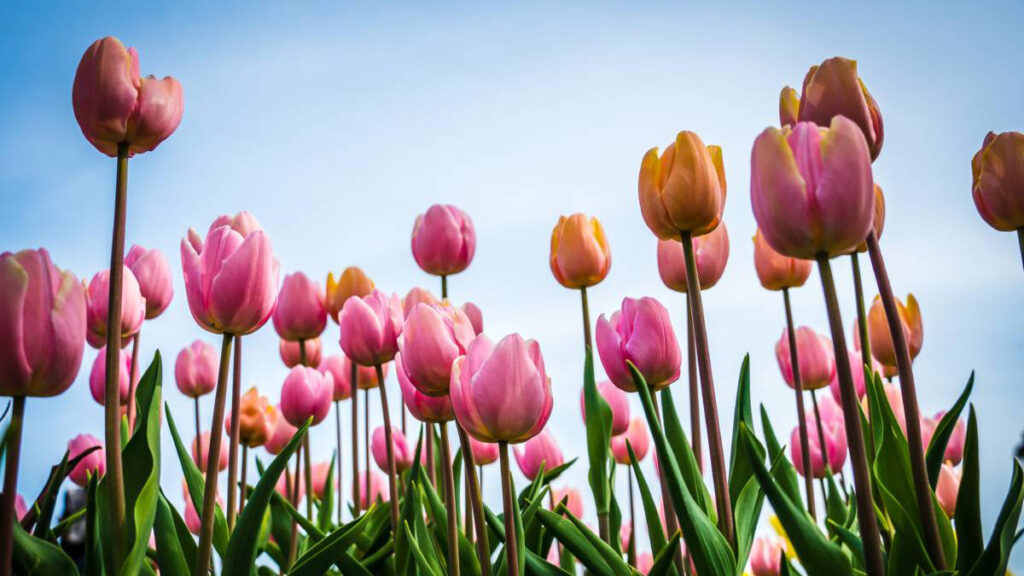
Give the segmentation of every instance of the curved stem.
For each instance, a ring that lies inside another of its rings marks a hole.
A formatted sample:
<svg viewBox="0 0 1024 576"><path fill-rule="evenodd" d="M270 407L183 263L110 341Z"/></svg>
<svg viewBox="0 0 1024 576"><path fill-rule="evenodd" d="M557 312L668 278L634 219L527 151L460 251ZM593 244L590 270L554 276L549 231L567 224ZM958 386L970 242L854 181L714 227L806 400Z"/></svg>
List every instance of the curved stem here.
<svg viewBox="0 0 1024 576"><path fill-rule="evenodd" d="M17 482L25 404L26 400L25 396L14 396L13 401L13 410L10 423L6 433L6 440L7 446L2 499L0 499L0 576L10 576L12 571L13 532L15 519L15 506L17 495Z"/></svg>
<svg viewBox="0 0 1024 576"><path fill-rule="evenodd" d="M689 398L691 422L691 445L699 470L703 473L704 465L702 450L702 440L700 406L700 391L697 373L696 357L692 315L688 304L686 308L687 326L688 356L688 372Z"/></svg>
<svg viewBox="0 0 1024 576"><path fill-rule="evenodd" d="M393 534L397 534L399 523L398 499L396 473L391 424L387 396L382 367L379 363L375 366L377 375L378 387L380 393L382 414L384 422L386 451L388 464L388 474L390 497L391 519L391 526Z"/></svg>
<svg viewBox="0 0 1024 576"><path fill-rule="evenodd" d="M351 366L350 379L351 384L352 420L352 432L351 436L352 448L353 484L352 488L353 510L354 518L360 517L361 512L361 504L359 494L359 436L358 432L359 416L358 405L359 407L358 396L359 390L357 386L357 366L355 362L350 361Z"/></svg>
<svg viewBox="0 0 1024 576"><path fill-rule="evenodd" d="M920 423L920 417L911 357L895 299L876 235L873 231L867 237L868 250L896 355L900 386L906 421L906 431L909 447L910 462L918 508L929 555L937 570L944 570L946 565L933 502L933 491L928 479Z"/></svg>
<svg viewBox="0 0 1024 576"><path fill-rule="evenodd" d="M797 408L802 461L804 465L804 478L808 511L813 519L816 519L816 509L810 461L810 450L808 440L806 417L804 405L802 382L799 366L798 352L788 286L783 291L787 330L793 385ZM819 444L823 455L826 451L824 443ZM821 426L819 417L818 422L819 434Z"/></svg>
<svg viewBox="0 0 1024 576"><path fill-rule="evenodd" d="M499 445L500 467L502 482L503 505L505 529L505 547L507 574L512 575L519 575L518 545L513 514L514 510L509 465L508 447L507 442L501 441Z"/></svg>
<svg viewBox="0 0 1024 576"><path fill-rule="evenodd" d="M135 427L136 413L136 401L137 375L139 344L141 330L133 337L130 367L129 389L127 411L129 433L133 432Z"/></svg>
<svg viewBox="0 0 1024 576"><path fill-rule="evenodd" d="M857 394L853 382L840 311L829 259L825 253L817 257L833 341L842 401L841 406L843 411L849 451L856 489L857 516L864 549L866 573L870 576L880 576L885 574L879 530L873 501L871 479L868 467Z"/></svg>
<svg viewBox="0 0 1024 576"><path fill-rule="evenodd" d="M456 419L455 425L464 457L464 464L466 468L467 496L467 512L471 510L477 533L476 544L481 565L481 576L490 576L491 572L490 553L488 530L483 510L482 495L482 467L477 467L468 435ZM469 518L467 513L467 522Z"/></svg>
<svg viewBox="0 0 1024 576"><path fill-rule="evenodd" d="M344 486L342 476L343 467L342 463L341 450L342 435L340 410L341 412L340 399L335 402L336 426L336 441L337 451L336 455L337 479L337 486ZM338 508L337 513L338 515L337 520L339 525L342 525L343 503L344 499L339 489L337 506Z"/></svg>
<svg viewBox="0 0 1024 576"><path fill-rule="evenodd" d="M441 440L441 448L443 464L442 469L443 473L444 491L446 496L447 530L448 573L452 576L458 576L460 572L458 548L458 516L455 504L456 497L453 478L452 463L447 427L447 423L443 422L439 424Z"/></svg>
<svg viewBox="0 0 1024 576"><path fill-rule="evenodd" d="M235 340L233 369L229 445L229 468L227 514L228 531L233 530L236 518L236 511L241 506L236 507L236 490L238 479L238 452L240 427L241 371L242 339L239 335Z"/></svg>

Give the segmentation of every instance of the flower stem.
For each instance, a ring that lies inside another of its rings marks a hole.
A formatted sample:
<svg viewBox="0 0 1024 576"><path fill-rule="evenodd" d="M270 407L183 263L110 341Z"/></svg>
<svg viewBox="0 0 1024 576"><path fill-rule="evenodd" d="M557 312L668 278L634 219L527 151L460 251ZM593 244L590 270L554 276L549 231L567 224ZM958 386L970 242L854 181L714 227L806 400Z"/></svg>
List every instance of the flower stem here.
<svg viewBox="0 0 1024 576"><path fill-rule="evenodd" d="M477 467L468 435L459 423L454 421L464 456L464 464L466 468L468 496L467 504L467 510L472 510L473 520L475 524L477 536L475 540L481 565L481 576L490 576L491 572L489 539L485 516L483 511L482 494L482 467Z"/></svg>
<svg viewBox="0 0 1024 576"><path fill-rule="evenodd" d="M25 404L26 400L25 396L14 396L13 401L13 411L6 435L7 448L2 499L0 499L0 576L10 576L12 572L13 531L15 519L15 504L17 496L17 482Z"/></svg>
<svg viewBox="0 0 1024 576"><path fill-rule="evenodd" d="M840 311L828 255L822 254L817 257L835 352L845 426L849 443L849 451L856 489L857 516L864 550L866 571L869 576L881 576L885 574L878 525L873 501L871 479L868 467L856 391L853 382Z"/></svg>
<svg viewBox="0 0 1024 576"><path fill-rule="evenodd" d="M353 476L353 488L352 493L354 518L360 517L361 512L361 505L359 495L359 443L358 424L359 420L358 401L358 394L359 390L357 384L358 368L354 361L350 361L351 367L350 377L351 389L352 415L352 454Z"/></svg>
<svg viewBox="0 0 1024 576"><path fill-rule="evenodd" d="M816 396L816 390L811 390L811 395L813 411L815 416L815 423L817 427L817 438L822 455L823 465L828 468L829 465L828 452L826 448L825 438L824 436L821 416ZM823 491L823 497L827 497L827 493Z"/></svg>
<svg viewBox="0 0 1024 576"><path fill-rule="evenodd" d="M201 515L201 526L194 574L207 574L210 563L217 489L218 463L221 446L228 377L233 339L232 334L224 334L223 338L217 387L215 394L215 403L207 457L203 504Z"/></svg>
<svg viewBox="0 0 1024 576"><path fill-rule="evenodd" d="M851 257L855 294L857 308L858 332L860 343L862 359L866 360L871 358L870 343L868 332L864 293L858 253L854 252Z"/></svg>
<svg viewBox="0 0 1024 576"><path fill-rule="evenodd" d="M336 436L337 454L336 459L338 480L337 483L338 486L344 486L342 475L343 468L341 454L342 431L341 426L341 419L340 410L341 412L340 400L335 401L336 425ZM342 525L343 503L344 499L339 490L338 500L337 504L338 508L337 512L338 516L337 520L339 525Z"/></svg>
<svg viewBox="0 0 1024 576"><path fill-rule="evenodd" d="M235 525L236 515L236 502L236 490L238 479L238 451L240 428L241 369L242 343L242 337L235 337L235 343L233 364L230 426L229 445L229 468L227 514L228 531L232 531Z"/></svg>
<svg viewBox="0 0 1024 576"><path fill-rule="evenodd" d="M581 295L581 300L583 321L585 353L587 349L592 349L592 341L589 309L586 286L580 289Z"/></svg>
<svg viewBox="0 0 1024 576"><path fill-rule="evenodd" d="M627 552L628 563L632 566L636 566L636 547L635 543L636 531L636 521L634 497L632 466L627 466L628 489L630 518L630 529L629 544Z"/></svg>
<svg viewBox="0 0 1024 576"><path fill-rule="evenodd" d="M239 513L241 513L244 508L246 496L247 476L248 445L242 444L241 469L241 480L239 492Z"/></svg>
<svg viewBox="0 0 1024 576"><path fill-rule="evenodd" d="M873 231L867 237L868 250L896 355L902 399L906 418L906 428L911 468L919 512L927 549L932 562L938 571L945 570L945 559L933 503L933 493L928 478L920 425L920 417L911 357L893 292L876 235Z"/></svg>
<svg viewBox="0 0 1024 576"><path fill-rule="evenodd" d="M201 431L200 416L200 396L195 396L194 401L195 415L196 441L198 449L196 453L200 455L204 453L203 451Z"/></svg>
<svg viewBox="0 0 1024 576"><path fill-rule="evenodd" d="M378 386L380 393L382 414L384 422L386 450L387 454L389 487L390 492L391 526L393 534L397 534L399 523L399 515L395 460L394 455L391 424L387 396L382 367L380 363L375 365L377 376ZM369 489L369 483L366 488Z"/></svg>
<svg viewBox="0 0 1024 576"><path fill-rule="evenodd" d="M810 451L808 442L807 427L803 395L802 381L799 367L798 352L789 291L787 286L783 291L785 311L792 377L798 416L798 425L801 444L801 455L804 466L804 478L808 511L813 519L816 519L816 509L813 485L813 475L811 471ZM825 444L821 442L820 447L823 455L826 451ZM818 424L820 433L820 418Z"/></svg>
<svg viewBox="0 0 1024 576"><path fill-rule="evenodd" d="M712 472L718 516L719 529L731 545L736 541L734 537L733 518L717 406L704 314L691 234L684 231L681 235L687 271L687 290L689 306L692 313L698 366L702 387L702 396L704 407Z"/></svg>
<svg viewBox="0 0 1024 576"><path fill-rule="evenodd" d="M136 416L136 404L135 400L136 396L137 373L139 344L141 329L133 338L130 367L129 390L127 410L128 424L129 433L134 432Z"/></svg>
<svg viewBox="0 0 1024 576"><path fill-rule="evenodd" d="M366 508L368 509L372 500L372 492L370 491L371 483L370 453L369 438L370 438L369 429L370 418L369 416L370 392L367 388L364 395L363 424L364 472L364 487L367 497Z"/></svg>
<svg viewBox="0 0 1024 576"><path fill-rule="evenodd" d="M458 548L458 516L455 504L456 496L455 492L449 439L446 421L439 424L441 440L441 448L443 464L443 474L444 490L446 497L447 529L448 575L453 576L458 576L460 572Z"/></svg>
<svg viewBox="0 0 1024 576"><path fill-rule="evenodd" d="M306 516L309 521L314 521L313 510L313 499L312 474L311 451L309 434L303 439L304 461L304 467L306 498Z"/></svg>
<svg viewBox="0 0 1024 576"><path fill-rule="evenodd" d="M509 464L508 447L507 442L499 441L500 470L502 478L502 487L505 530L505 547L507 574L512 575L519 575L518 543L513 515L514 511Z"/></svg>
<svg viewBox="0 0 1024 576"><path fill-rule="evenodd" d="M703 472L702 438L700 408L700 391L698 379L692 315L688 304L686 308L687 324L688 356L688 375L691 428L691 445L699 470Z"/></svg>
<svg viewBox="0 0 1024 576"><path fill-rule="evenodd" d="M295 461L293 479L290 492L292 506L297 509L299 500L300 485L301 481L302 450L298 449L295 452ZM291 525L291 532L289 553L288 560L288 567L294 563L297 553L298 541L298 526L297 522L293 517Z"/></svg>
<svg viewBox="0 0 1024 576"><path fill-rule="evenodd" d="M434 455L434 429L432 423L424 423L425 431L425 455L427 462L427 477L432 486L437 486L436 477L436 463Z"/></svg>

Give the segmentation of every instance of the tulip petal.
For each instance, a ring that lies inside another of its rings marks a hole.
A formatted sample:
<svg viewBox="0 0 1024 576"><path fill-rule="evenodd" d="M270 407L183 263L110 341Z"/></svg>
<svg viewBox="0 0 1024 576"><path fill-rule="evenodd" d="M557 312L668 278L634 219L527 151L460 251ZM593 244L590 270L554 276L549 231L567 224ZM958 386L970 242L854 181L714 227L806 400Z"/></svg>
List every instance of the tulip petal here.
<svg viewBox="0 0 1024 576"><path fill-rule="evenodd" d="M755 139L751 160L751 196L754 215L765 241L776 251L787 256L812 259L816 255L805 249L812 242L810 210L807 188L798 168L796 160L787 140L788 130L768 128Z"/></svg>

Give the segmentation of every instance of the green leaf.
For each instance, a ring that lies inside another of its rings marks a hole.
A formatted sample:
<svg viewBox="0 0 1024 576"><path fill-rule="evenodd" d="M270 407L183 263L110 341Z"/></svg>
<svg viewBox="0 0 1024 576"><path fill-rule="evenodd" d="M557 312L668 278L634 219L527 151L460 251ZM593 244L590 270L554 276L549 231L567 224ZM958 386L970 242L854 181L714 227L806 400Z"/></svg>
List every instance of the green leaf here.
<svg viewBox="0 0 1024 576"><path fill-rule="evenodd" d="M569 519L576 528L579 533L583 535L600 555L616 576L630 576L630 569L623 559L621 554L601 539L598 535L593 532L578 518L573 515L563 503L558 506L556 512Z"/></svg>
<svg viewBox="0 0 1024 576"><path fill-rule="evenodd" d="M956 568L959 573L966 574L969 568L973 566L982 555L984 548L980 506L980 481L978 427L975 412L972 404L969 412L962 466L960 484L955 512L956 524L956 532L958 543Z"/></svg>
<svg viewBox="0 0 1024 576"><path fill-rule="evenodd" d="M926 452L926 461L929 480L933 490L937 485L939 474L949 440L972 391L974 382L974 375L973 370L965 387L956 403L946 413L936 427Z"/></svg>
<svg viewBox="0 0 1024 576"><path fill-rule="evenodd" d="M334 483L335 461L338 456L337 453L332 451L332 458L331 458L325 483L324 498L319 502L318 515L318 526L323 531L327 531L331 529L334 504Z"/></svg>
<svg viewBox="0 0 1024 576"><path fill-rule="evenodd" d="M778 441L765 407L761 404L761 418L767 449L767 456L769 461L777 463L777 468L773 475L783 493L793 502L803 508L803 502L800 485L796 470L785 456L783 448Z"/></svg>
<svg viewBox="0 0 1024 576"><path fill-rule="evenodd" d="M628 438L626 442L632 468L640 495L647 527L652 552L656 557L666 544L665 532L660 520L658 508L649 486L641 469ZM634 524L634 529L636 534L640 533Z"/></svg>
<svg viewBox="0 0 1024 576"><path fill-rule="evenodd" d="M608 456L610 448L611 430L611 409L597 389L594 373L592 349L588 345L586 350L584 372L584 401L586 418L585 422L589 463L588 479L594 496L597 516L607 515L609 510Z"/></svg>
<svg viewBox="0 0 1024 576"><path fill-rule="evenodd" d="M415 539L410 531L407 523L404 523L404 528L411 553L419 569L428 576L442 576L442 574L433 567L424 555Z"/></svg>
<svg viewBox="0 0 1024 576"><path fill-rule="evenodd" d="M428 482L419 482L418 485L422 488L429 506L427 511L430 513L435 526L435 534L442 549L447 551L448 541L448 524L446 504L442 502L434 487ZM475 548L457 527L458 546L460 562L460 568L471 574L480 572L479 558L477 557Z"/></svg>
<svg viewBox="0 0 1024 576"><path fill-rule="evenodd" d="M754 430L753 418L751 409L750 390L749 353L743 359L738 380L733 427L731 455L729 474L729 491L731 502L735 505L740 494L751 478L753 473L746 458L740 457L744 449L738 445L741 440L740 425L744 423L749 430ZM762 447L762 460L764 456Z"/></svg>
<svg viewBox="0 0 1024 576"><path fill-rule="evenodd" d="M102 576L104 572L104 559L99 520L100 512L97 497L98 479L97 475L91 475L87 487L86 510L85 561L85 576Z"/></svg>
<svg viewBox="0 0 1024 576"><path fill-rule="evenodd" d="M666 438L678 465L687 489L702 511L708 516L712 523L717 523L717 512L703 478L700 467L693 452L689 439L681 422L671 394L666 389L661 391L662 409L662 419L664 423L664 431Z"/></svg>
<svg viewBox="0 0 1024 576"><path fill-rule="evenodd" d="M647 572L647 576L667 576L675 573L673 562L679 547L679 532L676 532L669 541L667 545L659 553L655 555L651 569Z"/></svg>
<svg viewBox="0 0 1024 576"><path fill-rule="evenodd" d="M1013 474L1009 490L996 521L989 543L978 561L971 569L967 576L1001 576L1005 573L1009 555L1016 538L1015 532L1021 513L1022 504L1024 504L1024 473L1019 462L1013 461Z"/></svg>
<svg viewBox="0 0 1024 576"><path fill-rule="evenodd" d="M742 571L746 564L754 539L764 500L764 492L756 478L751 475L736 501L734 512L736 532L736 545L737 571ZM749 452L752 448L745 448Z"/></svg>
<svg viewBox="0 0 1024 576"><path fill-rule="evenodd" d="M157 561L165 574L191 575L196 548L190 534L187 539L187 544L192 544L191 556L187 557L183 548L186 543L180 540L176 525L175 512L161 492L158 501L157 512L154 525L154 537L156 541Z"/></svg>
<svg viewBox="0 0 1024 576"><path fill-rule="evenodd" d="M560 515L547 510L539 509L537 513L537 518L546 528L554 534L556 539L571 552L583 564L586 569L597 576L615 576L616 572L608 565L606 559L595 547L592 541L587 538L577 527L574 523Z"/></svg>
<svg viewBox="0 0 1024 576"><path fill-rule="evenodd" d="M62 576L75 575L79 573L74 561L58 546L45 540L33 536L24 530L18 522L13 522L13 538L12 565L16 574L30 576Z"/></svg>
<svg viewBox="0 0 1024 576"><path fill-rule="evenodd" d="M363 515L330 533L299 557L289 572L289 576L319 576L326 573L329 569L348 548L352 546L359 534L368 515ZM238 574L247 574L252 561L247 565L239 567Z"/></svg>
<svg viewBox="0 0 1024 576"><path fill-rule="evenodd" d="M27 527L26 521L35 516L34 522L35 528L32 534L36 537L54 541L50 533L50 526L59 490L71 470L83 459L94 451L99 450L98 445L84 451L74 458L69 460L69 452L65 451L60 463L52 467L50 474L42 492L38 496L31 510L27 513L22 526Z"/></svg>

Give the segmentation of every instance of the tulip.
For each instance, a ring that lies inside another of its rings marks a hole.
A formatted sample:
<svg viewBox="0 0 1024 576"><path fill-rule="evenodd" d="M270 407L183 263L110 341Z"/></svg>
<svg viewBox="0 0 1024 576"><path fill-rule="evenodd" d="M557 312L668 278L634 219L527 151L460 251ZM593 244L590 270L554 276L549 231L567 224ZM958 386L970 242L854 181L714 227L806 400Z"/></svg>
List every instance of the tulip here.
<svg viewBox="0 0 1024 576"><path fill-rule="evenodd" d="M133 245L124 259L124 265L131 270L139 285L141 294L145 301L146 308L145 319L153 319L162 314L173 298L173 282L169 264L162 252L157 249L147 250L138 245Z"/></svg>
<svg viewBox="0 0 1024 576"><path fill-rule="evenodd" d="M482 441L520 443L534 437L542 430L551 414L553 400L540 346L533 340L524 340L519 334L510 334L496 344L484 335L478 336L469 346L465 355L456 359L452 367L450 393L453 409L460 425L471 435Z"/></svg>
<svg viewBox="0 0 1024 576"><path fill-rule="evenodd" d="M781 572L781 559L784 552L785 543L780 539L775 537L758 537L753 542L750 553L750 568L754 576L779 576Z"/></svg>
<svg viewBox="0 0 1024 576"><path fill-rule="evenodd" d="M252 448L261 446L268 441L274 432L275 416L276 408L269 404L268 398L259 394L256 388L252 386L241 398L239 413L239 440L244 446ZM231 428L230 416L225 422L225 431L230 432Z"/></svg>
<svg viewBox="0 0 1024 576"><path fill-rule="evenodd" d="M947 444L944 454L944 460L951 462L954 466L960 464L963 458L963 453L966 440L966 428L962 419L958 419L955 424ZM940 422L947 412L941 411L933 416L936 423ZM927 441L924 446L927 447Z"/></svg>
<svg viewBox="0 0 1024 576"><path fill-rule="evenodd" d="M1019 132L1006 132L998 134L990 131L985 137L982 148L975 154L972 160L973 183L972 190L975 205L982 218L993 228L1000 231L1021 230L1024 226L1024 143L1024 135Z"/></svg>
<svg viewBox="0 0 1024 576"><path fill-rule="evenodd" d="M376 471L357 473L356 478L359 485L359 493L360 505L363 510L367 509L377 501L388 502L389 496L386 486L387 481L382 474ZM369 489L367 492L366 479L369 478Z"/></svg>
<svg viewBox="0 0 1024 576"><path fill-rule="evenodd" d="M881 237L884 228L885 218L885 200L882 188L876 183L873 184L874 200L874 208L872 229L877 238ZM857 248L857 252L862 253L868 250L866 241L860 244Z"/></svg>
<svg viewBox="0 0 1024 576"><path fill-rule="evenodd" d="M897 373L897 355L892 339L883 305L880 297L876 296L868 313L868 329L872 356L882 364L884 373L888 378ZM912 294L908 294L906 306L898 298L896 301L899 317L908 346L911 359L915 358L920 352L923 342L923 326L921 313L917 300Z"/></svg>
<svg viewBox="0 0 1024 576"><path fill-rule="evenodd" d="M452 421L455 417L449 396L428 396L415 387L406 374L402 353L396 356L396 371L402 395L405 405L416 419L428 423L439 423ZM496 445L495 447L495 459L496 457Z"/></svg>
<svg viewBox="0 0 1024 576"><path fill-rule="evenodd" d="M440 305L441 303L429 290L419 287L413 287L402 300L403 314L403 318L407 319L413 310L418 304L423 303L430 305Z"/></svg>
<svg viewBox="0 0 1024 576"><path fill-rule="evenodd" d="M940 505L947 516L951 518L955 516L957 498L961 480L961 473L953 468L950 464L943 464L940 470L938 479L935 490L937 499Z"/></svg>
<svg viewBox="0 0 1024 576"><path fill-rule="evenodd" d="M263 446L266 451L272 455L276 455L280 454L293 437L297 431L296 427L289 423L287 419L283 417L280 405L278 405L274 411L269 413L269 417L271 433Z"/></svg>
<svg viewBox="0 0 1024 576"><path fill-rule="evenodd" d="M20 494L16 494L15 506L16 516L20 522L27 513L28 509L24 497Z"/></svg>
<svg viewBox="0 0 1024 576"><path fill-rule="evenodd" d="M187 528L193 534L197 535L200 533L201 523L199 516L192 501L187 485L184 480L182 480L185 508L184 520ZM218 493L216 500L217 504L223 507L223 501Z"/></svg>
<svg viewBox="0 0 1024 576"><path fill-rule="evenodd" d="M322 502L325 498L328 487L327 481L331 468L330 462L321 462L312 465L311 472L312 484L314 496ZM332 490L336 489L336 486L330 487Z"/></svg>
<svg viewBox="0 0 1024 576"><path fill-rule="evenodd" d="M877 104L858 75L856 61L840 57L826 59L821 65L811 67L804 79L801 97L799 101L799 121L804 122L812 122L824 127L829 125L833 118L839 116L846 117L855 123L862 132L870 150L872 160L878 157L882 147L884 134L882 117Z"/></svg>
<svg viewBox="0 0 1024 576"><path fill-rule="evenodd" d="M584 507L582 495L578 489L573 487L565 487L552 490L552 498L556 506L564 500L566 501L566 507L571 514L577 518L582 518L584 511Z"/></svg>
<svg viewBox="0 0 1024 576"><path fill-rule="evenodd" d="M291 341L283 339L279 341L279 354L286 367L291 368L303 365L300 350L300 342L296 341ZM322 361L322 344L321 339L317 337L301 343L305 347L304 351L306 356L306 366L318 366Z"/></svg>
<svg viewBox="0 0 1024 576"><path fill-rule="evenodd" d="M791 86L784 86L780 94L779 112L780 118L780 126L792 126L798 123L800 99L798 94Z"/></svg>
<svg viewBox="0 0 1024 576"><path fill-rule="evenodd" d="M678 239L682 232L688 232L693 236L701 236L713 230L721 222L726 196L726 184L721 149L716 146L706 146L695 133L683 131L678 134L674 143L669 145L660 157L657 148L650 149L643 158L639 178L639 198L642 215L649 228L660 239Z"/></svg>
<svg viewBox="0 0 1024 576"><path fill-rule="evenodd" d="M648 574L653 567L654 561L652 554L649 552L643 552L637 556L637 570L643 574Z"/></svg>
<svg viewBox="0 0 1024 576"><path fill-rule="evenodd" d="M469 216L453 205L433 205L423 214L417 217L412 234L412 253L420 268L429 274L440 276L445 276L461 272L467 268L474 256L476 241L475 229Z"/></svg>
<svg viewBox="0 0 1024 576"><path fill-rule="evenodd" d="M612 437L610 445L613 456L616 462L623 465L630 465L631 461L627 447L627 441L632 448L638 462L642 461L648 452L650 445L650 440L645 421L642 417L636 417L631 420L627 429L624 433Z"/></svg>
<svg viewBox="0 0 1024 576"><path fill-rule="evenodd" d="M849 360L852 370L851 374L856 392L859 399L863 399L866 393L865 364L862 355L859 351L848 351ZM841 404L841 394L838 374L834 373L831 381L829 385L832 395L836 402ZM871 358L871 368L873 373L881 371L881 366L877 361Z"/></svg>
<svg viewBox="0 0 1024 576"><path fill-rule="evenodd" d="M183 394L191 398L198 398L211 392L215 389L218 377L219 361L218 352L214 346L201 340L196 340L191 344L180 351L175 362L175 377L178 388Z"/></svg>
<svg viewBox="0 0 1024 576"><path fill-rule="evenodd" d="M392 445L394 454L396 473L401 473L411 468L413 461L413 451L411 450L405 437L400 431L394 430L392 433ZM385 438L385 430L381 425L373 431L371 443L371 449L374 459L378 466L385 472L388 470L387 451L387 444Z"/></svg>
<svg viewBox="0 0 1024 576"><path fill-rule="evenodd" d="M93 447L98 448L84 457L68 474L69 478L80 487L86 487L89 482L89 477L94 475L98 478L103 476L105 472L105 454L103 444L100 440L89 434L79 434L68 443L68 461L72 460Z"/></svg>
<svg viewBox="0 0 1024 576"><path fill-rule="evenodd" d="M724 222L706 235L693 238L693 245L698 279L702 290L710 289L718 282L724 272L729 254L729 242L726 227ZM658 241L657 256L659 273L665 286L672 290L687 293L687 282L686 265L683 246L677 238Z"/></svg>
<svg viewBox="0 0 1024 576"><path fill-rule="evenodd" d="M478 306L471 302L467 302L460 307L464 314L469 318L475 333L477 336L483 333L484 329L482 312Z"/></svg>
<svg viewBox="0 0 1024 576"><path fill-rule="evenodd" d="M596 323L596 344L602 364L611 381L623 391L636 392L636 387L626 362L631 361L643 376L652 390L660 390L678 379L680 374L681 354L667 310L655 299L648 297L636 299L626 297L622 303L621 310L613 313L609 319L602 314Z"/></svg>
<svg viewBox="0 0 1024 576"><path fill-rule="evenodd" d="M826 337L817 333L811 328L804 326L796 329L796 337L800 377L803 390L815 390L828 386L836 374L836 366L831 341ZM794 385L788 330L784 329L775 347L776 358L781 372L786 383L793 389Z"/></svg>
<svg viewBox="0 0 1024 576"><path fill-rule="evenodd" d="M281 411L286 420L294 426L300 427L311 417L314 426L322 422L329 412L334 388L333 379L330 374L323 374L313 368L297 366L292 368L285 380L281 390Z"/></svg>
<svg viewBox="0 0 1024 576"><path fill-rule="evenodd" d="M83 134L99 151L112 157L117 155L119 144L126 143L128 156L153 150L176 130L181 120L184 108L182 86L172 77L156 78L152 76L141 77L138 54L135 48L127 48L116 38L108 36L94 42L83 55L76 72L72 94L74 113Z"/></svg>
<svg viewBox="0 0 1024 576"><path fill-rule="evenodd" d="M611 255L606 236L600 222L595 218L588 218L579 212L568 217L561 216L552 233L549 263L553 274L558 282L566 288L575 289L593 286L601 282L608 274L611 264Z"/></svg>
<svg viewBox="0 0 1024 576"><path fill-rule="evenodd" d="M204 432L192 442L192 451L193 461L204 475L207 471L207 465L209 458L210 432ZM222 471L228 466L228 448L226 444L221 444L219 458L217 462L217 467L218 471Z"/></svg>
<svg viewBox="0 0 1024 576"><path fill-rule="evenodd" d="M819 402L819 407L828 465L832 471L839 471L845 463L847 455L847 438L841 408L830 396L822 396ZM818 423L812 409L805 414L807 429L811 475L815 478L825 478L825 462L819 440ZM802 475L806 475L802 452L802 445L798 427L794 429L791 435L790 454L795 469Z"/></svg>
<svg viewBox="0 0 1024 576"><path fill-rule="evenodd" d="M531 481L535 480L542 466L548 472L564 463L564 456L554 437L549 430L544 430L529 440L516 446L514 450L515 458L522 473Z"/></svg>
<svg viewBox="0 0 1024 576"><path fill-rule="evenodd" d="M360 298L367 296L374 290L374 283L359 267L347 267L336 282L332 273L328 274L325 299L327 311L337 324L339 315L345 302L352 296Z"/></svg>
<svg viewBox="0 0 1024 576"><path fill-rule="evenodd" d="M872 227L874 215L874 195L870 159L864 138L854 123L843 117L836 117L829 128L821 128L809 122L800 122L792 128L767 128L754 143L751 161L751 196L755 218L766 242L779 253L795 258L812 259L821 254L834 256L851 252L866 238Z"/></svg>
<svg viewBox="0 0 1024 576"><path fill-rule="evenodd" d="M341 347L347 356L363 366L373 366L386 363L392 360L398 351L398 341L403 329L403 318L400 300L395 294L389 296L378 290L374 290L371 294L361 298L352 298L346 301L339 317Z"/></svg>
<svg viewBox="0 0 1024 576"><path fill-rule="evenodd" d="M351 375L351 361L342 354L335 354L322 359L317 366L317 370L324 374L330 374L332 378L334 386L332 399L335 403L350 398L352 394Z"/></svg>
<svg viewBox="0 0 1024 576"><path fill-rule="evenodd" d="M181 244L181 255L184 272L187 299L193 317L202 328L213 333L241 336L255 332L269 320L276 304L279 269L269 238L252 216L244 212L232 218L223 215L213 224L204 241L192 228Z"/></svg>
<svg viewBox="0 0 1024 576"><path fill-rule="evenodd" d="M470 435L469 440L472 452L476 465L483 466L491 464L498 460L499 454L499 449L498 444L480 441Z"/></svg>
<svg viewBox="0 0 1024 576"><path fill-rule="evenodd" d="M273 324L281 339L293 341L303 341L319 337L326 325L327 311L324 305L325 297L322 286L313 282L302 272L286 275L278 296L277 305L273 314Z"/></svg>
<svg viewBox="0 0 1024 576"><path fill-rule="evenodd" d="M419 391L432 396L446 396L450 385L452 361L465 354L468 346L476 336L470 320L460 309L449 306L434 306L420 303L410 312L404 325L398 343L403 360L402 364L407 378Z"/></svg>
<svg viewBox="0 0 1024 576"><path fill-rule="evenodd" d="M883 390L887 401L902 431L905 435L907 423L901 390L898 385L890 383L884 383ZM868 398L865 397L862 401L862 407L866 415L870 417Z"/></svg>
<svg viewBox="0 0 1024 576"><path fill-rule="evenodd" d="M629 550L633 527L631 521L627 521L622 523L619 534L620 544L620 549L624 551Z"/></svg>
<svg viewBox="0 0 1024 576"><path fill-rule="evenodd" d="M610 407L612 416L611 431L611 436L617 436L626 432L630 425L630 413L628 397L626 393L607 380L597 384L597 389L603 399ZM585 390L581 390L580 401L581 413L585 424L586 422Z"/></svg>
<svg viewBox="0 0 1024 576"><path fill-rule="evenodd" d="M765 240L759 228L753 238L755 268L761 284L765 288L769 290L781 290L803 286L812 271L812 261L785 256L775 251Z"/></svg>
<svg viewBox="0 0 1024 576"><path fill-rule="evenodd" d="M106 347L102 347L93 363L89 379L90 392L95 401L102 406L105 402L106 362ZM119 383L119 403L124 408L127 404L129 399L131 355L123 350L119 350L119 361L120 367L118 371ZM137 375L135 381L136 385L138 381Z"/></svg>
<svg viewBox="0 0 1024 576"><path fill-rule="evenodd" d="M85 291L87 334L87 342L96 349L104 346L107 336L107 322L110 286L109 279L109 270L104 270L93 276ZM123 344L127 344L140 329L146 314L146 302L142 295L139 284L131 270L125 266L123 274L121 325L121 338Z"/></svg>

